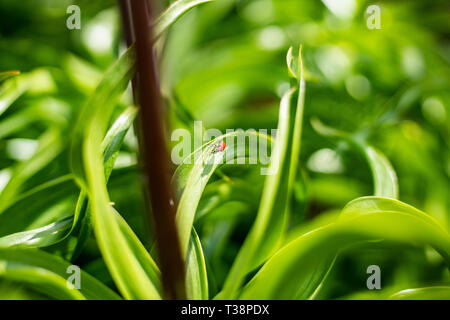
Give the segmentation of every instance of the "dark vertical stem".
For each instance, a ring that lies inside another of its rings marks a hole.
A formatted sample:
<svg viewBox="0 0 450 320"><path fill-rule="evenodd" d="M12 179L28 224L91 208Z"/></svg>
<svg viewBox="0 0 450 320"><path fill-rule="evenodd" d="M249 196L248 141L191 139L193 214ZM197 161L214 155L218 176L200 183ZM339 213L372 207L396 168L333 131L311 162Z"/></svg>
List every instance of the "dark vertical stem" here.
<svg viewBox="0 0 450 320"><path fill-rule="evenodd" d="M131 14L131 5L130 0L120 0L118 1L122 19L122 26L125 39L128 47L132 45L135 41L135 36L132 23L131 24L132 19Z"/></svg>
<svg viewBox="0 0 450 320"><path fill-rule="evenodd" d="M185 299L184 270L184 263L181 254L180 245L175 224L175 217L176 211L173 194L170 182L170 160L167 148L164 127L164 120L160 92L157 77L156 59L152 48L151 9L147 0L119 0L122 14L126 39L129 45L133 42L136 42L137 62L137 75L133 82L135 97L138 101L140 106L140 146L143 157L147 185L150 195L156 239L165 297L171 299Z"/></svg>

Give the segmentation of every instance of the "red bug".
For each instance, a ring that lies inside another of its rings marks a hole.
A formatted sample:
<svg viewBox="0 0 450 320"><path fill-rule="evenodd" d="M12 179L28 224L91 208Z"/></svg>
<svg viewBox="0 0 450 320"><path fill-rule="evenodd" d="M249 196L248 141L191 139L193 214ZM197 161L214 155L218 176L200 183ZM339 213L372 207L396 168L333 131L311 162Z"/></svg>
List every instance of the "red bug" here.
<svg viewBox="0 0 450 320"><path fill-rule="evenodd" d="M226 147L226 143L224 141L220 141L219 143L214 145L214 149L213 149L212 153L215 153L224 151Z"/></svg>

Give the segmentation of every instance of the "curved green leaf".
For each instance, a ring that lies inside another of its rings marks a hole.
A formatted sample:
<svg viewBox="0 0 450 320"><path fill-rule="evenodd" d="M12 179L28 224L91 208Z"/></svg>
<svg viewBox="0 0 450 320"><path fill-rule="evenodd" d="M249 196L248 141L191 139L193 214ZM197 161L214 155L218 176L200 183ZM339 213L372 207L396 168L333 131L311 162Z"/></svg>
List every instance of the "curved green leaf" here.
<svg viewBox="0 0 450 320"><path fill-rule="evenodd" d="M288 53L288 68L296 79L297 86L288 91L281 100L280 107L277 137L274 150L271 159L271 168L276 167L275 173L266 177L260 205L256 219L232 267L226 280L220 297L224 299L231 299L235 298L246 274L266 260L281 244L285 230L289 208L288 204L292 193L297 171L300 147L304 106L305 84L303 76L303 65L300 48L297 63L297 70L293 70L291 60Z"/></svg>
<svg viewBox="0 0 450 320"><path fill-rule="evenodd" d="M81 235L72 246L73 256L77 256L80 250L89 233L87 231L90 218L87 212L87 201L85 192L81 191L79 196L74 215L74 217L64 218L48 225L27 231L14 233L0 238L0 247L9 247L13 246L30 247L43 247L52 245L67 239L78 226ZM114 163L121 146L126 133L131 126L138 110L134 107L129 107L121 114L117 118L107 133L102 145L104 152L105 172L106 180L110 176Z"/></svg>
<svg viewBox="0 0 450 320"><path fill-rule="evenodd" d="M187 285L189 298L196 299L203 299L207 294L207 287L205 281L206 270L204 264L200 244L192 241L197 238L192 236L194 218L204 189L210 178L218 167L225 163L238 162L242 160L246 161L250 159L257 161L256 155L248 151L245 145L235 144L235 139L244 139L249 136L260 139L259 146L264 148L269 140L267 136L254 132L237 131L232 133L221 136L207 143L186 158L176 170L173 181L177 182L178 194L181 194L176 217L176 222L183 254L186 258L187 268ZM227 148L222 152L214 152L216 143L221 141L226 141ZM190 283L190 281L196 281L196 283Z"/></svg>
<svg viewBox="0 0 450 320"><path fill-rule="evenodd" d="M200 240L194 228L193 227L191 238L189 245L187 254L186 269L186 285L187 295L188 299L195 300L208 300L208 281L207 276L206 265L201 245Z"/></svg>
<svg viewBox="0 0 450 320"><path fill-rule="evenodd" d="M325 125L317 118L312 118L311 123L314 129L319 133L324 136L343 139L356 147L365 157L371 169L374 182L374 196L386 197L396 199L398 198L398 186L396 174L389 161L382 153L366 143L358 134L351 135L343 131L332 128ZM327 275L333 267L333 263L328 264L326 263L321 263L314 273L318 280L322 276L322 282L325 281ZM307 289L305 292L310 293ZM317 284L318 288L321 284Z"/></svg>
<svg viewBox="0 0 450 320"><path fill-rule="evenodd" d="M74 287L70 288L66 280L62 277L54 273L44 269L20 264L3 261L0 260L0 278L5 278L14 281L19 281L26 284L37 291L53 298L65 300L70 299L81 300L85 300L85 297L77 290Z"/></svg>
<svg viewBox="0 0 450 320"><path fill-rule="evenodd" d="M67 232L72 227L73 218L67 218L36 229L16 233L0 238L0 247L42 247L51 245L59 241Z"/></svg>
<svg viewBox="0 0 450 320"><path fill-rule="evenodd" d="M132 125L137 113L137 108L133 107L128 107L125 111L120 114L108 131L102 143L103 157L106 183L108 181L114 166L114 164L119 152L126 134L129 129ZM92 230L90 213L86 196L86 192L82 190L79 195L74 215L72 227L69 232L65 235L64 239L68 239L71 234L77 229L79 230L79 236L74 246L73 251L71 254L72 260L80 254L85 242Z"/></svg>
<svg viewBox="0 0 450 320"><path fill-rule="evenodd" d="M311 123L314 129L319 133L324 136L343 139L349 142L357 148L365 157L371 169L374 182L374 195L382 197L386 197L396 199L398 198L398 187L397 176L392 166L387 158L378 150L366 143L357 133L352 135L346 132L329 127L324 124L317 118L312 118Z"/></svg>
<svg viewBox="0 0 450 320"><path fill-rule="evenodd" d="M19 232L36 228L50 223L62 216L68 216L73 210L73 200L71 196L76 194L78 190L78 186L74 183L73 176L69 174L45 183L26 192L17 196L13 204L4 211L0 216L0 237L7 236Z"/></svg>
<svg viewBox="0 0 450 320"><path fill-rule="evenodd" d="M166 30L184 14L192 8L200 4L210 2L214 0L178 0L166 9L156 20L154 24L154 40L158 39L164 32Z"/></svg>
<svg viewBox="0 0 450 320"><path fill-rule="evenodd" d="M110 273L122 294L128 299L158 299L162 296L159 291L159 286L149 275L148 270L155 271L155 266L147 252L145 261L141 256L142 250L137 250L141 245L137 238L124 235L124 231L130 233L131 229L124 230L123 225L117 222L115 210L110 206L110 200L106 186L105 169L103 165L103 156L101 146L108 122L118 98L134 74L134 62L135 56L132 46L105 74L97 89L84 106L78 124L72 147L72 164L73 170L83 189L85 189L90 201L90 206L95 234L101 251Z"/></svg>
<svg viewBox="0 0 450 320"><path fill-rule="evenodd" d="M110 289L94 278L85 272L81 270L80 279L81 288L79 290L73 289L68 289L66 280L70 275L67 271L71 264L63 260L52 255L36 249L6 249L0 248L0 277L5 277L12 280L23 282L44 290L52 288L52 291L43 293L50 294L55 294L54 298L74 298L79 299L83 298L90 299L97 299L101 300L106 299L120 299L120 297ZM61 297L62 293L66 297Z"/></svg>
<svg viewBox="0 0 450 320"><path fill-rule="evenodd" d="M8 73L0 73L0 82L3 74L3 80L12 75L17 75L16 77L7 80L0 86L0 115L4 113L17 99L27 91L40 92L48 91L53 89L54 85L52 78L48 71L42 69L38 69L29 73L21 74L19 76L17 72L12 71Z"/></svg>
<svg viewBox="0 0 450 320"><path fill-rule="evenodd" d="M65 279L54 273L44 269L3 261L0 260L0 276L9 280L15 281L19 281L26 284L30 287L53 298L65 300L70 299L81 300L85 300L85 297L77 290L75 288L71 289L68 285L66 279Z"/></svg>
<svg viewBox="0 0 450 320"><path fill-rule="evenodd" d="M0 216L4 211L4 210L14 203L16 197L22 186L25 181L51 162L61 153L64 147L59 130L50 129L39 138L39 142L38 148L33 156L27 160L20 162L14 167L12 176L5 188L0 193Z"/></svg>
<svg viewBox="0 0 450 320"><path fill-rule="evenodd" d="M450 266L450 237L447 231L430 216L399 201L387 198L371 197L365 197L353 201L343 210L341 219L336 222L314 230L303 235L292 241L281 249L273 256L269 260L242 291L240 298L245 299L294 299L310 297L316 289L311 283L311 275L317 267L333 258L338 252L348 246L370 240L389 240L407 244L430 245L438 250Z"/></svg>

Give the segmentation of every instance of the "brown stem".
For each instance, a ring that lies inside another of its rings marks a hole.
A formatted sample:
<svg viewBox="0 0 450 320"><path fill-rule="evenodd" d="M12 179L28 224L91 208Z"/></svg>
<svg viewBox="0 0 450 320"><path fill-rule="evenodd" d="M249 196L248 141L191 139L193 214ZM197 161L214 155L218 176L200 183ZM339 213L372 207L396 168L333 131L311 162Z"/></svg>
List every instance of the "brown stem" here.
<svg viewBox="0 0 450 320"><path fill-rule="evenodd" d="M156 239L165 297L171 299L185 299L184 264L181 254L180 245L175 223L176 210L173 193L170 182L170 160L167 148L164 127L163 107L157 77L156 61L151 41L152 35L150 15L151 11L150 4L145 0L119 0L122 13L127 43L136 42L137 62L137 74L133 84L140 107L140 146L143 157L147 185L150 195Z"/></svg>

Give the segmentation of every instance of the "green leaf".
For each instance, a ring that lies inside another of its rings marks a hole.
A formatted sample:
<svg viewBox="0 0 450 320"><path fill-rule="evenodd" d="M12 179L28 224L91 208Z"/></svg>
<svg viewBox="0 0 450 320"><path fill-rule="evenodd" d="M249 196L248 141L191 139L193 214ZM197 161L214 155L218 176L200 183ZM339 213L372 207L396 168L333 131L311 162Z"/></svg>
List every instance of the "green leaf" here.
<svg viewBox="0 0 450 320"><path fill-rule="evenodd" d="M285 231L288 216L289 204L297 174L298 162L300 150L304 106L305 86L303 75L303 65L300 47L297 63L297 71L294 75L298 82L296 86L287 92L282 99L280 106L277 137L274 150L271 156L271 168L276 168L273 174L266 177L260 205L256 219L232 267L226 280L220 297L224 299L231 299L235 298L246 274L270 257L281 244ZM288 68L293 74L292 61L292 49L288 53Z"/></svg>
<svg viewBox="0 0 450 320"><path fill-rule="evenodd" d="M64 219L58 221L42 227L22 232L11 234L0 239L1 246L29 246L34 247L47 246L69 238L77 226L80 230L80 237L76 243L73 256L77 256L82 247L82 244L89 233L90 226L89 222L90 218L87 211L88 207L86 203L86 193L83 189L79 196L75 212L74 219L70 218ZM109 178L116 158L126 132L131 125L138 109L129 107L116 121L108 132L102 144L104 151L105 171L106 181ZM163 32L185 12L194 6L207 1L197 1L189 2L181 1L168 9L157 21L157 38ZM4 99L3 106L8 106L29 87L30 82L21 81L12 85L2 92ZM101 103L108 104L115 99L114 94L108 97L107 88L93 97L90 104ZM144 259L145 262L152 264L152 268L147 268L147 272L155 276L151 276L153 282L159 287L159 277L157 268L152 259ZM18 188L13 186L19 186L21 182L27 179L12 179L11 186L7 187L4 198L7 196L12 197ZM81 180L78 175L78 182L84 183L84 170L80 167L76 168L82 162L73 161L72 163L75 173L81 174ZM125 222L119 219L119 224L124 231L129 242L132 244L138 239L132 237L128 229L123 225ZM90 116L86 107L79 121L85 123ZM75 134L79 139L82 134L82 129L83 125L77 125L78 130ZM77 153L76 148L81 146L73 143L72 155ZM196 243L196 252L198 252L200 243ZM3 201L5 207L9 205L7 201ZM37 164L34 158L29 161ZM80 140L74 139L74 141L82 141Z"/></svg>
<svg viewBox="0 0 450 320"><path fill-rule="evenodd" d="M398 189L397 176L388 159L379 151L366 143L364 139L358 133L351 135L343 131L332 128L325 125L317 118L312 118L311 123L314 129L319 133L324 136L343 139L347 141L363 154L371 169L374 182L374 196L386 197L396 199L398 198ZM319 288L326 278L326 276L331 270L334 263L322 262L320 265L314 272L315 279L319 279L322 277L320 284L311 282L312 287L316 287ZM307 290L303 290L307 295L311 294L311 298L314 294ZM301 296L306 298L307 296Z"/></svg>
<svg viewBox="0 0 450 320"><path fill-rule="evenodd" d="M7 136L11 136L17 132L17 131L21 130L31 123L32 123L34 119L28 109L24 110L18 111L4 119L0 122L0 140Z"/></svg>
<svg viewBox="0 0 450 320"><path fill-rule="evenodd" d="M103 79L82 110L72 147L72 164L73 170L80 184L87 194L89 198L95 235L106 264L117 286L126 299L157 299L161 298L159 285L151 275L157 273L156 266L147 251L143 257L142 245L136 237L132 236L132 230L127 227L125 222L119 223L116 218L117 214L110 204L110 200L106 186L105 169L103 164L104 156L101 149L102 142L110 116L119 97L134 74L135 53L132 46L105 74Z"/></svg>
<svg viewBox="0 0 450 320"><path fill-rule="evenodd" d="M409 245L413 244L425 246L430 245L439 252L450 267L450 235L434 218L416 209L397 200L377 197L363 197L350 202L342 211L341 217L338 221L316 229L303 235L292 241L281 249L267 261L261 269L243 290L239 298L244 299L294 299L310 297L316 289L314 282L311 277L317 267L330 261L338 252L351 245L360 244L370 240L386 240L395 241ZM315 281L316 286L321 281Z"/></svg>
<svg viewBox="0 0 450 320"><path fill-rule="evenodd" d="M4 113L12 104L16 100L28 89L29 85L27 78L22 76L22 77L13 78L6 81L2 84L0 92L0 115Z"/></svg>
<svg viewBox="0 0 450 320"><path fill-rule="evenodd" d="M286 61L289 74L292 77L298 79L299 74L298 69L299 68L298 61L300 60L297 60L293 53L293 47L290 47L288 50L286 57Z"/></svg>
<svg viewBox="0 0 450 320"><path fill-rule="evenodd" d="M254 154L250 154L245 145L235 143L235 139L244 139L247 137L260 138L261 147L265 148L268 141L268 136L253 132L235 131L235 132L221 136L207 143L186 158L183 162L177 169L174 175L174 182L177 182L177 193L181 195L177 211L176 221L183 253L186 253L197 208L205 187L211 177L217 168L226 163L237 163L239 159L246 161L249 159L256 159ZM214 152L216 144L221 141L226 141L226 149L222 152Z"/></svg>
<svg viewBox="0 0 450 320"><path fill-rule="evenodd" d="M40 247L49 246L69 239L73 232L78 230L79 235L75 242L71 241L69 247L63 245L68 253L72 260L79 255L84 243L89 235L91 230L90 217L88 209L86 193L82 190L79 195L75 209L74 216L70 218L65 218L45 226L31 230L10 235L0 239L0 246L13 246ZM138 110L134 107L129 107L121 114L116 119L103 140L102 147L104 151L105 171L105 177L108 180L114 165L114 163L124 139L126 132L131 126ZM71 220L71 226L67 225L67 220ZM33 238L33 242L28 240Z"/></svg>
<svg viewBox="0 0 450 320"><path fill-rule="evenodd" d="M73 198L71 198L78 190L78 186L74 183L72 175L67 175L45 183L26 192L17 197L14 203L3 212L0 216L0 236L6 236L15 233L39 227L53 222L62 216L69 216L71 211L73 211Z"/></svg>
<svg viewBox="0 0 450 320"><path fill-rule="evenodd" d="M191 240L189 244L187 255L186 268L186 285L187 295L188 299L195 300L208 300L208 281L207 276L206 265L200 241L196 232L194 228L192 230Z"/></svg>
<svg viewBox="0 0 450 320"><path fill-rule="evenodd" d="M59 241L67 232L72 227L73 218L68 218L61 220L39 228L27 231L15 233L4 237L0 237L0 247L43 247L51 245Z"/></svg>
<svg viewBox="0 0 450 320"><path fill-rule="evenodd" d="M44 293L53 296L54 298L73 299L97 299L101 300L106 299L120 299L120 297L110 289L94 278L85 272L81 270L80 289L68 289L66 279L71 275L66 271L71 264L50 254L34 249L4 249L0 248L0 277L4 277L16 281L23 282Z"/></svg>
<svg viewBox="0 0 450 320"><path fill-rule="evenodd" d="M343 139L347 141L363 154L367 161L371 169L374 182L374 195L382 197L386 197L396 199L398 198L398 187L397 176L389 161L380 151L369 145L365 141L358 133L352 134L326 126L318 118L312 118L311 123L314 129L319 133L324 136Z"/></svg>
<svg viewBox="0 0 450 320"><path fill-rule="evenodd" d="M203 3L210 2L214 0L178 0L168 7L156 20L154 24L154 40L158 39L170 26L178 20L181 16L192 8Z"/></svg>
<svg viewBox="0 0 450 320"><path fill-rule="evenodd" d="M118 116L104 138L101 147L103 151L103 158L105 169L105 176L106 182L108 181L114 166L114 164L119 152L126 134L129 129L132 125L137 113L137 108L133 107L129 107ZM82 190L79 195L75 211L71 230L66 234L65 239L68 239L71 234L78 228L79 230L79 236L75 244L71 254L72 260L80 254L85 242L90 234L92 229L90 213L86 196L86 192Z"/></svg>
<svg viewBox="0 0 450 320"><path fill-rule="evenodd" d="M127 51L112 67L108 69L93 95L91 95L82 110L75 128L71 148L71 160L72 170L79 183L84 185L86 181L85 170L83 166L83 140L86 132L92 122L97 121L101 126L96 132L101 135L100 142L98 148L101 148L102 140L106 132L106 127L114 109L116 103L123 92L128 82L134 73L135 63L135 51L133 45Z"/></svg>
<svg viewBox="0 0 450 320"><path fill-rule="evenodd" d="M187 278L188 298L197 299L203 299L207 294L207 287L205 283L204 284L206 271L200 245L200 243L191 242L197 238L192 236L194 218L201 198L206 185L216 169L225 163L238 163L240 159L244 162L251 159L256 161L255 155L247 149L245 145L235 143L235 140L244 139L247 137L260 138L259 145L262 148L267 148L267 142L270 141L267 136L256 132L251 132L237 131L232 133L221 136L207 143L184 159L183 163L178 167L174 175L173 181L176 182L177 194L181 194L176 217L176 223L180 239L181 247L183 254L186 258L187 268ZM222 152L214 152L216 143L221 141L226 141L226 149ZM189 282L196 281L196 283Z"/></svg>
<svg viewBox="0 0 450 320"><path fill-rule="evenodd" d="M124 237L132 251L135 257L139 262L148 277L157 289L158 293L162 292L161 276L158 267L146 249L131 228L117 211L113 209L119 227Z"/></svg>
<svg viewBox="0 0 450 320"><path fill-rule="evenodd" d="M128 107L119 115L110 128L107 133L102 143L103 157L105 169L105 174L106 180L108 180L112 171L116 159L124 140L125 136L132 125L137 114L138 109L135 107Z"/></svg>
<svg viewBox="0 0 450 320"><path fill-rule="evenodd" d="M317 75L313 75L307 70L305 68L302 61L299 57L294 55L294 50L291 46L288 51L286 56L286 60L289 76L295 79L300 80L300 74L302 78L303 77L305 81L312 82L320 82L321 80ZM300 44L299 50L299 54L301 55L302 47Z"/></svg>
<svg viewBox="0 0 450 320"><path fill-rule="evenodd" d="M28 91L34 93L38 93L50 91L54 89L54 84L51 76L48 71L42 69L38 69L34 71L29 73L19 75L13 78L7 80L1 85L0 90L0 115L4 113L21 95ZM2 75L0 73L0 78Z"/></svg>
<svg viewBox="0 0 450 320"><path fill-rule="evenodd" d="M38 148L35 154L30 158L24 161L20 162L14 167L12 176L5 188L0 192L0 216L4 210L14 203L15 199L21 188L23 183L56 158L62 151L64 147L59 130L53 129L49 129L38 139Z"/></svg>
<svg viewBox="0 0 450 320"><path fill-rule="evenodd" d="M0 276L11 281L19 281L27 285L35 290L53 298L64 300L70 299L81 300L85 300L85 298L79 291L74 288L70 288L65 279L57 274L41 268L33 267L16 263L6 262L0 260Z"/></svg>
<svg viewBox="0 0 450 320"><path fill-rule="evenodd" d="M238 202L252 208L256 211L258 209L259 201L259 190L252 185L249 185L248 182L235 177L229 181L226 176L223 180L219 180L209 184L205 189L202 196L202 201L200 201L195 217L195 221L203 221L202 223L211 216L210 214L214 212L227 202ZM212 217L213 221L214 217Z"/></svg>

